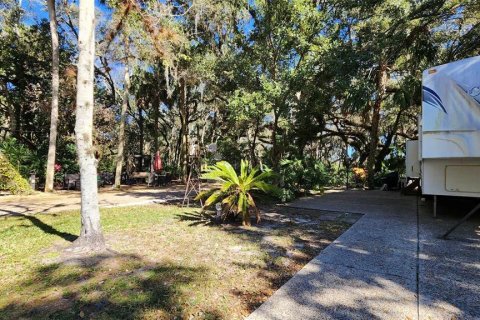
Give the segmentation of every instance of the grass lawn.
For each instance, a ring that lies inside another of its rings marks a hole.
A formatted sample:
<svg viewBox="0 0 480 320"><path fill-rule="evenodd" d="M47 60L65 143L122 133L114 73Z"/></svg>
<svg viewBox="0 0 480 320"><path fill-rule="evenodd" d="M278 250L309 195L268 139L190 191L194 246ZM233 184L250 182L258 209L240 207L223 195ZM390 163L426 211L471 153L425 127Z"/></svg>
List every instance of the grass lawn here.
<svg viewBox="0 0 480 320"><path fill-rule="evenodd" d="M271 207L264 210L264 219L260 225L247 228L236 225L207 225L194 210L172 206L153 205L144 206L102 209L102 221L109 252L81 258L64 250L79 232L79 212L68 212L56 214L0 218L0 319L29 318L94 319L242 319L257 307L307 262L349 227L356 220L354 216L324 214L314 211Z"/></svg>

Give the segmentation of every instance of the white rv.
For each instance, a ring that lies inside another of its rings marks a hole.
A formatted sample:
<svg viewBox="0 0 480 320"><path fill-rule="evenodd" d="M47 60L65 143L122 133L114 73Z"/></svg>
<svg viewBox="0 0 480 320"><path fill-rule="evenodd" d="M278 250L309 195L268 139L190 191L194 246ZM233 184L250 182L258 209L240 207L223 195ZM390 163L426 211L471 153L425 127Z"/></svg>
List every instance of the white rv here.
<svg viewBox="0 0 480 320"><path fill-rule="evenodd" d="M480 197L480 56L471 58L454 62L428 69L423 72L422 87L422 113L419 125L419 140L407 142L407 176L414 177L420 177L423 195L445 196Z"/></svg>

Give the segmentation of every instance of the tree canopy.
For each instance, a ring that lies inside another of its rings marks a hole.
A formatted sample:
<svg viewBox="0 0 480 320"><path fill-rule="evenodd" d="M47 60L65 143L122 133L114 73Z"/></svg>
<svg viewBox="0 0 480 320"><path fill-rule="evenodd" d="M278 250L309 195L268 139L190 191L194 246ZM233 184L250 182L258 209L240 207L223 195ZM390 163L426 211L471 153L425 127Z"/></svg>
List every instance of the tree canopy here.
<svg viewBox="0 0 480 320"><path fill-rule="evenodd" d="M124 140L122 171L140 171L134 157L160 152L168 169L180 178L187 172L188 147L194 141L203 148L216 142L218 152L205 154L205 161L226 160L238 166L242 159L280 171L286 160L302 160L305 167L319 162L323 168L338 176L347 165L367 168L370 187L375 184L375 175L391 170L402 171L404 141L417 137L417 122L421 101L421 73L425 68L480 54L480 2L473 0L372 0L364 1L342 0L321 1L303 0L206 0L182 1L107 0L96 7L95 105L93 142L100 172L113 172L118 159L119 141ZM51 94L51 36L45 6L2 0L0 6L0 148L7 157L18 159L20 150L38 161L25 160L21 165L27 165L43 179L47 160ZM59 60L59 108L57 162L66 174L79 171L75 158L74 120L78 49L78 7L76 2L56 2L60 51Z"/></svg>

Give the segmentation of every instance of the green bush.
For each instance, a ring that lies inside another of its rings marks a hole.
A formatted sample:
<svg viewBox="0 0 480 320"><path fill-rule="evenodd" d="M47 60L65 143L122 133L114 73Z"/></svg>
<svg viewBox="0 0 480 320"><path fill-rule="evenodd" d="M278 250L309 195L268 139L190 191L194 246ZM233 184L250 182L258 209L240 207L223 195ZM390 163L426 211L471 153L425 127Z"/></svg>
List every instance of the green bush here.
<svg viewBox="0 0 480 320"><path fill-rule="evenodd" d="M40 144L34 151L28 148L15 138L10 137L0 142L0 150L13 166L24 178L28 178L32 172L35 172L36 176L39 180L40 184L44 182L45 178L46 165L48 148L48 144ZM59 139L56 151L56 164L60 165L61 170L55 172L55 181L63 181L64 174L71 173L79 173L79 168L77 159L75 143L68 139L66 140ZM99 164L105 166L105 163Z"/></svg>
<svg viewBox="0 0 480 320"><path fill-rule="evenodd" d="M308 159L292 159L294 160L286 159L281 161L280 171L284 188L291 190L295 193L299 193L308 190L321 190L324 186L331 185L337 182L336 176L333 171L328 169L322 162L307 158Z"/></svg>
<svg viewBox="0 0 480 320"><path fill-rule="evenodd" d="M324 186L330 186L334 187L339 186L345 186L347 178L347 172L349 175L349 179L352 179L353 174L349 172L344 168L337 168L333 167L328 169L329 180L327 185Z"/></svg>
<svg viewBox="0 0 480 320"><path fill-rule="evenodd" d="M79 172L79 166L77 160L77 155L75 143L71 141L59 141L57 148L56 159L56 163L60 164L62 169L62 174L74 174ZM99 165L99 172L105 171L114 172L112 171L106 170L102 167L108 165L102 161Z"/></svg>
<svg viewBox="0 0 480 320"><path fill-rule="evenodd" d="M226 138L219 141L217 146L218 152L222 157L222 159L230 163L235 167L238 168L242 158L242 152L240 151L240 147L239 142L235 140L230 138ZM217 160L212 160L215 162Z"/></svg>
<svg viewBox="0 0 480 320"><path fill-rule="evenodd" d="M295 193L291 189L285 188L281 188L280 195L281 202L288 202L293 201L296 197Z"/></svg>
<svg viewBox="0 0 480 320"><path fill-rule="evenodd" d="M280 162L280 184L282 187L282 200L287 202L292 200L297 196L304 194L310 190L321 191L328 187L344 185L346 181L346 170L327 166L322 162L309 157L304 159L285 159Z"/></svg>
<svg viewBox="0 0 480 320"><path fill-rule="evenodd" d="M16 170L19 173L25 178L29 176L32 171L34 171L38 174L44 172L45 162L44 157L40 157L14 138L8 138L0 143L0 152L7 158L10 163Z"/></svg>
<svg viewBox="0 0 480 320"><path fill-rule="evenodd" d="M16 169L2 153L0 153L0 190L5 190L10 192L13 194L27 194L33 192L29 184L26 179L22 177Z"/></svg>

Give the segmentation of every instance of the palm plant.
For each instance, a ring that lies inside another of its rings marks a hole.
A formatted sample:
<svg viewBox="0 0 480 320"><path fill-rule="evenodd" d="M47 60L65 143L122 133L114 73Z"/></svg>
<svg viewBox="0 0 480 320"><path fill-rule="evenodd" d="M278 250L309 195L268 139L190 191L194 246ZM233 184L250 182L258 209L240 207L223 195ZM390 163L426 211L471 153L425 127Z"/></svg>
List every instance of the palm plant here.
<svg viewBox="0 0 480 320"><path fill-rule="evenodd" d="M215 180L221 182L221 185L202 192L196 198L196 200L207 198L204 205L204 209L221 201L222 207L222 218L224 219L230 215L237 216L241 214L243 225L250 225L250 212L253 210L256 216L257 223L260 222L260 213L252 195L252 191L259 191L274 194L278 192L278 188L266 181L275 174L271 171L260 172L258 168L251 168L248 161L241 160L240 173L238 176L232 165L226 161L219 162L212 166L209 166L201 178Z"/></svg>

